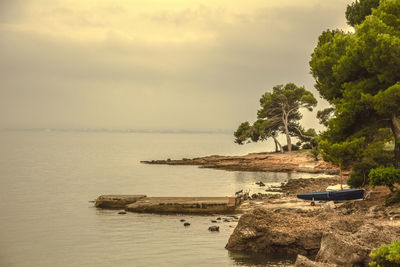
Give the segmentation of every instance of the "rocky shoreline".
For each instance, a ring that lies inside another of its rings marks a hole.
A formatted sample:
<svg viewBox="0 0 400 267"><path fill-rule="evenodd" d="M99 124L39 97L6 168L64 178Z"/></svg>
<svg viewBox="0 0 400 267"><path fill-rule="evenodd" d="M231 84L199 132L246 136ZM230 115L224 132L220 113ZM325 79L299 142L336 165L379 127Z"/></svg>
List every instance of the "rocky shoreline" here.
<svg viewBox="0 0 400 267"><path fill-rule="evenodd" d="M236 252L259 253L269 256L285 254L296 260L295 266L367 266L370 261L369 255L372 249L377 248L394 240L400 239L400 204L384 208L384 200L391 194L386 187L366 188L365 200L354 201L319 203L312 207L309 202L297 199L295 194L311 192L325 191L328 186L336 184L340 181L336 175L324 178L291 179L280 187L268 188L266 193L254 194L237 208L238 212L243 214L240 219L226 246L229 251ZM232 171L251 171L296 172L334 174L339 173L337 168L319 158L316 161L309 151L296 151L289 153L255 153L242 156L209 156L190 159L141 161L146 164L187 165L194 165L204 168L214 168Z"/></svg>
<svg viewBox="0 0 400 267"><path fill-rule="evenodd" d="M260 171L283 172L300 172L313 173L338 174L338 168L329 163L326 162L319 158L316 161L314 157L309 151L292 151L294 152L280 153L253 153L243 156L223 156L215 155L190 159L185 158L177 160L168 159L166 160L159 160L141 161L141 163L148 164L181 165L195 165L204 168L212 168L233 171Z"/></svg>
<svg viewBox="0 0 400 267"><path fill-rule="evenodd" d="M400 205L388 207L383 206L384 200L390 193L386 187L378 187L373 189L367 188L366 200L350 201L339 203L318 203L314 208L306 201L302 201L295 198L297 192L308 192L321 190L329 184L337 182L337 178L321 179L300 179L290 180L287 184L282 186L282 193L278 195L261 195L242 204L242 208L245 213L240 219L226 246L229 251L239 252L260 253L264 255L273 255L281 253L298 257L294 266L367 266L370 260L369 254L373 248L379 247L383 244L388 244L392 241L400 239Z"/></svg>

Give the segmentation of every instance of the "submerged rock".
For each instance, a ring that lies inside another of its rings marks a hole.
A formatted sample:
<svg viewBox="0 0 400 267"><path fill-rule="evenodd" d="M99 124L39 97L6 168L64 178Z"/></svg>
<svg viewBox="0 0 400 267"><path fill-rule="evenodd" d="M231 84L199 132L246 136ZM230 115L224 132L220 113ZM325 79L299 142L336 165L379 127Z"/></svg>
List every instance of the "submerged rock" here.
<svg viewBox="0 0 400 267"><path fill-rule="evenodd" d="M186 222L184 224L185 227L190 226L190 223Z"/></svg>
<svg viewBox="0 0 400 267"><path fill-rule="evenodd" d="M219 226L211 226L207 229L210 231L214 232L215 231L219 232Z"/></svg>

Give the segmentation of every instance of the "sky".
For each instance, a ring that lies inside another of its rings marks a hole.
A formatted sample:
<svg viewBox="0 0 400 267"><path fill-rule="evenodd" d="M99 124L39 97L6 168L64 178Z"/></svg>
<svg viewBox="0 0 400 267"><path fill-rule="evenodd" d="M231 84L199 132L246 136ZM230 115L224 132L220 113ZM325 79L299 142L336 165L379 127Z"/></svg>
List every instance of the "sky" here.
<svg viewBox="0 0 400 267"><path fill-rule="evenodd" d="M293 82L313 92L319 100L318 110L326 107L327 103L319 99L308 64L319 35L323 30L340 28L349 31L344 14L346 7L353 0L202 0L86 0L0 0L0 128L86 128L141 129L234 130L242 121L255 121L260 96L275 85ZM304 111L303 126L319 128L315 114Z"/></svg>

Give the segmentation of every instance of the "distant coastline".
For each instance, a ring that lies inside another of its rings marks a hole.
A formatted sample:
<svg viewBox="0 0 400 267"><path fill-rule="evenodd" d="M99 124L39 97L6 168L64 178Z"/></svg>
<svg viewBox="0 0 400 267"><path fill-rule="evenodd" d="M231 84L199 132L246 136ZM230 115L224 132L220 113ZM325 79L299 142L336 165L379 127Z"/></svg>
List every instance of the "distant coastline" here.
<svg viewBox="0 0 400 267"><path fill-rule="evenodd" d="M129 129L131 128L124 129L102 128L34 128L36 127L28 128L20 128L7 127L3 128L0 128L0 131L10 131L8 132L17 131L42 132L79 132L98 133L96 132L103 133L101 132L108 133L146 133L153 134L151 133L158 134L156 133L163 134L232 134L234 130L218 129L195 130L187 129Z"/></svg>

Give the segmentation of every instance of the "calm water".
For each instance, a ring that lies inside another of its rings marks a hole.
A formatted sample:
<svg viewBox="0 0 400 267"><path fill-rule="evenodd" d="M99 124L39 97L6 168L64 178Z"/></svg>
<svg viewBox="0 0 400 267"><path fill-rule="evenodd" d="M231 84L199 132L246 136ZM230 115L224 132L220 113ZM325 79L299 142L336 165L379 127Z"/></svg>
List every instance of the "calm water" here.
<svg viewBox="0 0 400 267"><path fill-rule="evenodd" d="M272 265L260 257L228 253L224 247L236 223L219 223L221 233L211 233L207 230L215 216L199 216L135 214L118 215L116 211L97 210L89 201L102 194L146 194L150 196L229 196L241 189L259 190L253 183L260 180L266 183L280 183L290 178L289 174L279 173L231 172L186 166L143 165L139 160L191 157L215 154L244 154L248 152L259 152L266 149L265 145L251 144L241 147L232 143L232 136L221 134L153 134L112 133L42 132L0 132L0 266L194 266ZM185 228L180 221L184 217L192 226Z"/></svg>

